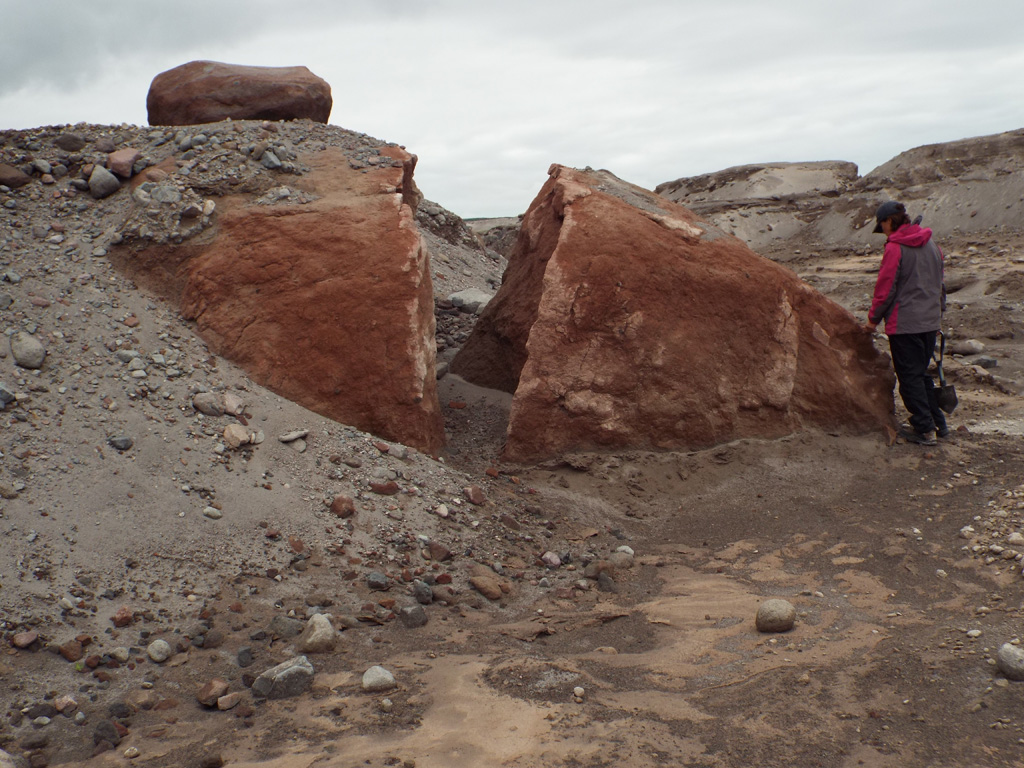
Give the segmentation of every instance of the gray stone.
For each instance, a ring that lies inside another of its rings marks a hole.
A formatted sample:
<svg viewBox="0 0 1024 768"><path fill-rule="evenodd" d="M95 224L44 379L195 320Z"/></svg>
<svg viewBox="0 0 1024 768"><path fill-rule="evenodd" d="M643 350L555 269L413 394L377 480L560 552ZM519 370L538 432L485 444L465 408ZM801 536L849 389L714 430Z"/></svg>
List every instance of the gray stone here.
<svg viewBox="0 0 1024 768"><path fill-rule="evenodd" d="M251 689L254 695L261 698L275 699L288 698L300 695L311 687L315 671L312 665L305 656L299 656L276 666L263 672L254 682Z"/></svg>
<svg viewBox="0 0 1024 768"><path fill-rule="evenodd" d="M0 407L4 406L16 400L16 393L4 383L0 381Z"/></svg>
<svg viewBox="0 0 1024 768"><path fill-rule="evenodd" d="M547 551L542 555L541 559L544 564L550 568L557 568L561 566L562 562L558 554L551 551Z"/></svg>
<svg viewBox="0 0 1024 768"><path fill-rule="evenodd" d="M304 623L300 620L284 616L276 616L271 621L267 629L268 633L279 638L288 639L296 637L302 633L305 627Z"/></svg>
<svg viewBox="0 0 1024 768"><path fill-rule="evenodd" d="M614 580L606 571L601 571L597 577L597 582L598 590L602 592L614 593L618 593L618 587Z"/></svg>
<svg viewBox="0 0 1024 768"><path fill-rule="evenodd" d="M980 341L973 339L957 340L947 344L947 352L952 354L965 355L981 354L985 349L985 345Z"/></svg>
<svg viewBox="0 0 1024 768"><path fill-rule="evenodd" d="M990 356L980 355L971 361L971 364L979 366L985 369L990 369L998 366L998 361Z"/></svg>
<svg viewBox="0 0 1024 768"><path fill-rule="evenodd" d="M403 625L407 628L418 628L427 624L429 618L427 613L422 605L418 604L416 605L408 606L401 608L398 615Z"/></svg>
<svg viewBox="0 0 1024 768"><path fill-rule="evenodd" d="M448 300L456 307L461 309L470 314L478 314L487 304L493 296L490 294L475 288L471 288L448 295Z"/></svg>
<svg viewBox="0 0 1024 768"><path fill-rule="evenodd" d="M68 132L60 135L54 140L54 144L59 148L68 152L77 152L85 147L87 143L83 137L75 133Z"/></svg>
<svg viewBox="0 0 1024 768"><path fill-rule="evenodd" d="M759 606L756 616L756 627L758 631L768 633L789 631L795 625L796 612L795 607L786 600L778 599L768 599Z"/></svg>
<svg viewBox="0 0 1024 768"><path fill-rule="evenodd" d="M151 198L155 201L164 204L175 204L181 201L182 197L182 193L173 184L160 184L154 186L150 191Z"/></svg>
<svg viewBox="0 0 1024 768"><path fill-rule="evenodd" d="M4 293L0 293L0 311L8 309L13 303L13 297L9 294Z"/></svg>
<svg viewBox="0 0 1024 768"><path fill-rule="evenodd" d="M296 643L298 650L303 653L323 653L332 651L336 645L337 633L332 624L329 616L325 614L313 614L307 623L305 628Z"/></svg>
<svg viewBox="0 0 1024 768"><path fill-rule="evenodd" d="M385 591L389 589L389 582L388 577L383 573L374 571L367 574L366 579L367 586L372 590L377 591Z"/></svg>
<svg viewBox="0 0 1024 768"><path fill-rule="evenodd" d="M424 605L429 605L433 600L433 591L430 585L420 579L413 582L412 593L417 602Z"/></svg>
<svg viewBox="0 0 1024 768"><path fill-rule="evenodd" d="M32 335L23 331L19 331L10 337L10 347L15 363L21 367L29 369L37 369L41 367L46 356L46 350L42 343Z"/></svg>
<svg viewBox="0 0 1024 768"><path fill-rule="evenodd" d="M147 654L150 659L156 663L161 663L167 660L172 654L171 646L165 641L161 639L157 639L149 644L147 648Z"/></svg>
<svg viewBox="0 0 1024 768"><path fill-rule="evenodd" d="M617 569L627 569L632 567L634 559L634 555L628 552L617 550L608 556L608 561Z"/></svg>
<svg viewBox="0 0 1024 768"><path fill-rule="evenodd" d="M267 150L260 159L261 164L266 168L270 170L275 170L281 168L283 164L274 152Z"/></svg>
<svg viewBox="0 0 1024 768"><path fill-rule="evenodd" d="M997 657L997 664L998 668L1007 679L1018 681L1024 680L1024 649L1009 643L1005 643L1000 647Z"/></svg>
<svg viewBox="0 0 1024 768"><path fill-rule="evenodd" d="M42 174L50 174L52 171L52 165L47 161L37 157L32 163L33 168Z"/></svg>
<svg viewBox="0 0 1024 768"><path fill-rule="evenodd" d="M94 198L101 199L109 196L116 192L120 189L120 182L114 174L97 164L94 168L88 180L90 192Z"/></svg>
<svg viewBox="0 0 1024 768"><path fill-rule="evenodd" d="M193 409L208 416L218 417L224 415L223 401L222 397L216 393L208 392L203 392L195 395L192 400Z"/></svg>
<svg viewBox="0 0 1024 768"><path fill-rule="evenodd" d="M117 450L124 451L131 449L133 446L133 442L132 438L125 436L115 436L108 439L108 444Z"/></svg>
<svg viewBox="0 0 1024 768"><path fill-rule="evenodd" d="M398 686L392 673L380 666L373 666L366 670L362 678L362 690L369 692L378 692L390 690Z"/></svg>
<svg viewBox="0 0 1024 768"><path fill-rule="evenodd" d="M12 756L8 753L0 749L0 768L17 768L17 764Z"/></svg>
<svg viewBox="0 0 1024 768"><path fill-rule="evenodd" d="M117 747L122 738L112 720L103 720L99 722L94 730L93 738L95 745L105 741Z"/></svg>

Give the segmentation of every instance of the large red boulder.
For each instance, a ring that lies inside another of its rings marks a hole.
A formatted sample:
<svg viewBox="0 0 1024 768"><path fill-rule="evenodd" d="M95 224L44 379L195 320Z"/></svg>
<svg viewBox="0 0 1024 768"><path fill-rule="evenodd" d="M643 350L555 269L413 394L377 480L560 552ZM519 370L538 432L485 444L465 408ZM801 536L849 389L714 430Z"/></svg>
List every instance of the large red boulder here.
<svg viewBox="0 0 1024 768"><path fill-rule="evenodd" d="M426 251L415 222L414 208L420 196L412 178L416 157L395 146L383 146L380 155L389 160L363 172L353 167L341 149L330 147L303 158L310 170L294 183L317 198L303 204L249 205L246 196L222 198L217 226L199 242L150 246L125 261L128 273L159 290L180 296L183 316L193 320L212 351L242 366L255 381L314 411L379 436L434 453L443 445L443 423L436 388L433 292Z"/></svg>
<svg viewBox="0 0 1024 768"><path fill-rule="evenodd" d="M304 66L284 67L243 66L207 61L193 61L159 74L152 81L147 98L148 121L152 125L186 125L210 123L228 119L238 120L247 119L290 120L306 118L321 123L327 123L333 106L330 85Z"/></svg>
<svg viewBox="0 0 1024 768"><path fill-rule="evenodd" d="M799 280L792 272L760 256L688 210L604 172L581 171L557 166L526 214L501 287L451 368L473 383L514 392L504 456L511 461L535 460L571 450L636 448L696 449L743 437L778 437L807 427L865 432L893 427L893 378L887 361L852 315Z"/></svg>

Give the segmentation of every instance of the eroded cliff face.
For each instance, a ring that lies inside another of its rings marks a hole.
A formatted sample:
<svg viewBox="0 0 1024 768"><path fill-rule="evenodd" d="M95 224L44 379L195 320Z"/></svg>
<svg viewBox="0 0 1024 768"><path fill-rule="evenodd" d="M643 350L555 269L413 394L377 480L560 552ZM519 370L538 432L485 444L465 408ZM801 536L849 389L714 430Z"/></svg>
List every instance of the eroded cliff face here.
<svg viewBox="0 0 1024 768"><path fill-rule="evenodd" d="M879 240L873 236L874 212L882 201L892 199L904 201L912 215L924 215L926 224L940 237L981 233L999 227L1019 229L1024 218L1024 129L999 134L923 146L907 150L860 178L855 164L836 161L747 165L658 184L658 194L688 207L738 237L758 252L778 254L798 248L824 249L878 246Z"/></svg>
<svg viewBox="0 0 1024 768"><path fill-rule="evenodd" d="M881 431L893 425L892 377L886 362L850 313L820 295L784 268L770 262L689 211L604 172L581 171L553 165L549 179L527 213L501 289L483 313L474 333L452 365L453 370L473 382L514 392L505 455L509 460L536 460L570 450L629 448L694 449L742 437L778 437L812 425L830 430Z"/></svg>

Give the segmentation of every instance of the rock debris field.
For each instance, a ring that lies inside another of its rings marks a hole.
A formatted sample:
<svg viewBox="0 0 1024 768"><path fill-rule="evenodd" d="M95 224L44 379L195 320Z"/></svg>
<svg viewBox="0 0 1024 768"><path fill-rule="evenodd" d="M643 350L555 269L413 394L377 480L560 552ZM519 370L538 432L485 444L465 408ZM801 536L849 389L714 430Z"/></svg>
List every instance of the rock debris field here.
<svg viewBox="0 0 1024 768"><path fill-rule="evenodd" d="M490 294L500 282L505 256L484 247L456 215L425 202L416 216L432 257L446 448L434 457L319 416L268 391L212 352L179 313L174 297L135 282L123 246L133 242L185 242L214 226L225 196L245 192L255 204L305 204L317 194L298 183L318 145L341 147L354 168L375 166L384 142L329 126L241 121L180 129L80 125L0 133L0 162L20 172L0 178L0 682L0 766L291 766L792 765L851 766L1019 765L1023 759L1024 467L1016 377L1022 298L1011 280L1020 235L1003 232L948 243L955 270L971 277L949 315L964 351L948 364L962 396L951 439L931 448L811 432L772 441L745 439L700 452L571 454L537 466L499 462L510 397L464 383L443 369L472 330L475 305L448 296L470 288ZM799 254L768 254L861 315L875 255L816 251ZM130 147L123 176L100 173L108 156ZM979 353L998 359L1001 371L978 363Z"/></svg>

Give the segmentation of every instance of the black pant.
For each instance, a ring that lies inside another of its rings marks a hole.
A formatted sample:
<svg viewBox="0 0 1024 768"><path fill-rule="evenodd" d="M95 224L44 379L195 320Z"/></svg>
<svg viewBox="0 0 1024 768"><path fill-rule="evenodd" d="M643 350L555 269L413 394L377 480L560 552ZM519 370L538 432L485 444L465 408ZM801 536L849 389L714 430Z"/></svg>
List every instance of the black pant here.
<svg viewBox="0 0 1024 768"><path fill-rule="evenodd" d="M927 372L935 347L937 331L912 334L896 334L889 337L890 350L899 386L899 392L905 406L910 413L910 424L919 434L944 429L946 425L945 416L938 406L933 380Z"/></svg>

